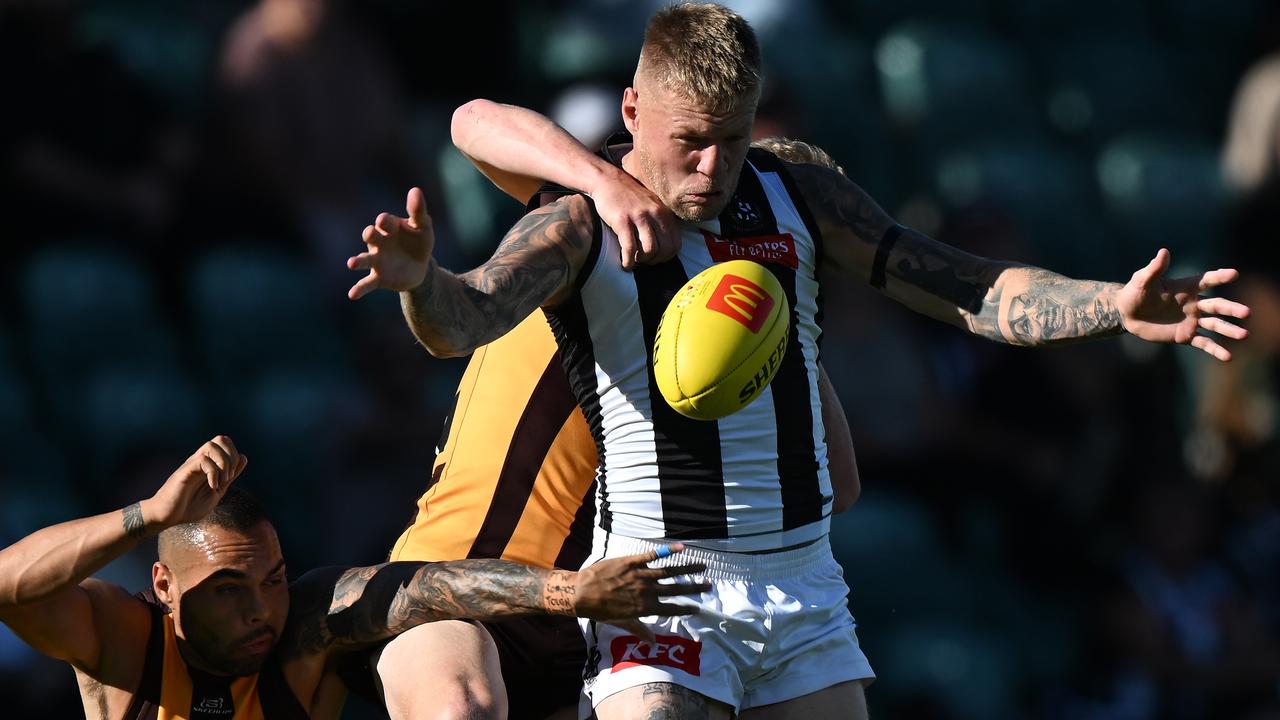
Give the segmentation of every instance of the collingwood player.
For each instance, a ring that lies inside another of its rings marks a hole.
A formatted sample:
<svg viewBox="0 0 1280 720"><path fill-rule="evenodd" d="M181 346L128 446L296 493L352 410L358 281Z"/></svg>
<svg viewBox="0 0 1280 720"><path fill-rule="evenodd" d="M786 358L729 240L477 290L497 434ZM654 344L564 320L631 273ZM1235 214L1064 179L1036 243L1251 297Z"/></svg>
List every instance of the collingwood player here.
<svg viewBox="0 0 1280 720"><path fill-rule="evenodd" d="M449 273L430 257L433 241L421 191L410 192L408 219L380 220L350 267L371 271L357 286L399 290L406 319L421 342L436 356L462 355L506 332L538 306L544 309L556 335L566 373L601 452L593 560L653 548L670 539L684 540L713 585L695 616L648 618L654 642L603 624L583 623L591 659L585 691L602 720L643 716L660 710L683 717L865 716L862 682L872 677L845 603L848 591L826 541L832 498L818 388L822 265L841 281L865 281L900 303L983 337L1016 345L1042 345L1129 333L1150 341L1190 344L1223 361L1230 356L1209 334L1243 338L1245 330L1218 316L1245 317L1247 307L1199 293L1235 279L1235 270L1219 270L1184 279L1162 279L1170 258L1163 249L1125 285L1070 279L1038 268L968 255L899 225L854 183L827 167L788 164L767 151L748 149L759 91L760 56L754 33L741 17L716 5L685 4L662 10L649 21L633 85L624 92L621 115L634 141L605 158L642 183L681 219L680 244L670 261L624 268L619 243L584 194L550 193L510 231L490 261L466 274ZM716 422L692 421L676 414L661 398L648 362L659 317L672 295L697 271L747 250L779 277L793 313L787 355L768 391L742 411ZM573 187L599 171L598 159L574 144L541 134L527 154L493 152L505 139L480 128L465 153L486 164ZM782 251L770 250L780 235L789 239Z"/></svg>

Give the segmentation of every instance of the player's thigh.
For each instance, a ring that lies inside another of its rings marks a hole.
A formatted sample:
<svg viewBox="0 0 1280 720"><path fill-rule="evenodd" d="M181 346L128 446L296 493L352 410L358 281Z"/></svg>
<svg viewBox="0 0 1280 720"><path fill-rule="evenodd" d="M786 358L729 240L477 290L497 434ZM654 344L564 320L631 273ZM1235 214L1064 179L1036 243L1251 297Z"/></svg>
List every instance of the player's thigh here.
<svg viewBox="0 0 1280 720"><path fill-rule="evenodd" d="M600 701L595 708L595 716L600 720L643 720L656 717L686 720L730 720L732 713L728 705L708 698L687 688L670 683L649 683L622 690Z"/></svg>
<svg viewBox="0 0 1280 720"><path fill-rule="evenodd" d="M789 718L804 718L808 720L821 720L827 718L839 718L851 720L865 720L868 716L863 681L855 680L842 683L787 701L749 709L741 713L740 720L783 720Z"/></svg>
<svg viewBox="0 0 1280 720"><path fill-rule="evenodd" d="M451 711L466 712L479 717L507 717L507 701L497 648L488 632L480 624L452 620L427 623L414 628L391 640L374 659L375 679L390 716L396 720L412 720L449 716Z"/></svg>

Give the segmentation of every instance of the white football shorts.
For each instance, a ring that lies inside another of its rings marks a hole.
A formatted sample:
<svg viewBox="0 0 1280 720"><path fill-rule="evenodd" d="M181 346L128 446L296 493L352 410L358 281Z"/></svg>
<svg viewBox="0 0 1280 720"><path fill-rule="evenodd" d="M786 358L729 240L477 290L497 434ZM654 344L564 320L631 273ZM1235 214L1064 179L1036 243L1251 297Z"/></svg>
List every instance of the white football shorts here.
<svg viewBox="0 0 1280 720"><path fill-rule="evenodd" d="M677 577L671 581L708 581L713 588L696 599L691 597L670 598L673 603L696 604L702 609L697 614L683 617L642 617L658 641L652 645L616 626L580 619L589 655L584 674L584 701L592 707L619 691L653 682L673 683L734 707L735 712L797 698L850 680L874 680L874 673L860 648L853 618L847 607L848 588L826 537L810 545L782 552L759 554L731 553L687 547L685 551L649 564L654 567L702 562L708 567L702 575ZM664 542L634 539L596 532L596 549L583 567L603 559L650 551Z"/></svg>

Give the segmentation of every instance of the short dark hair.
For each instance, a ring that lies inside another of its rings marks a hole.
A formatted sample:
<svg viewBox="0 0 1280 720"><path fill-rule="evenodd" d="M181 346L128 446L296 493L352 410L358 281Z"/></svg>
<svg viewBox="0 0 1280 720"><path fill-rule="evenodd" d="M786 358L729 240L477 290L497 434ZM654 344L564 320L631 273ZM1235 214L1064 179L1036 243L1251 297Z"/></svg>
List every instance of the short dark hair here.
<svg viewBox="0 0 1280 720"><path fill-rule="evenodd" d="M263 522L270 522L261 504L248 492L236 486L231 486L211 512L201 520L170 527L161 532L158 537L158 546L162 551L167 546L190 545L199 541L199 532L206 528L214 527L241 532L246 532Z"/></svg>

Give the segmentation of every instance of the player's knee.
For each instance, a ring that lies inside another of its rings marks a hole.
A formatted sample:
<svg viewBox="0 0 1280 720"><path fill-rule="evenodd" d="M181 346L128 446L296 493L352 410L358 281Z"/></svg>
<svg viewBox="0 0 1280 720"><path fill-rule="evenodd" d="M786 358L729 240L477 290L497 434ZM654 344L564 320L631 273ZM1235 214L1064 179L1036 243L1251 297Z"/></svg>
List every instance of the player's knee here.
<svg viewBox="0 0 1280 720"><path fill-rule="evenodd" d="M485 688L460 684L454 687L454 691L438 699L439 705L433 706L430 714L422 717L434 720L504 720L507 716L507 710L504 699L493 693L486 692Z"/></svg>

